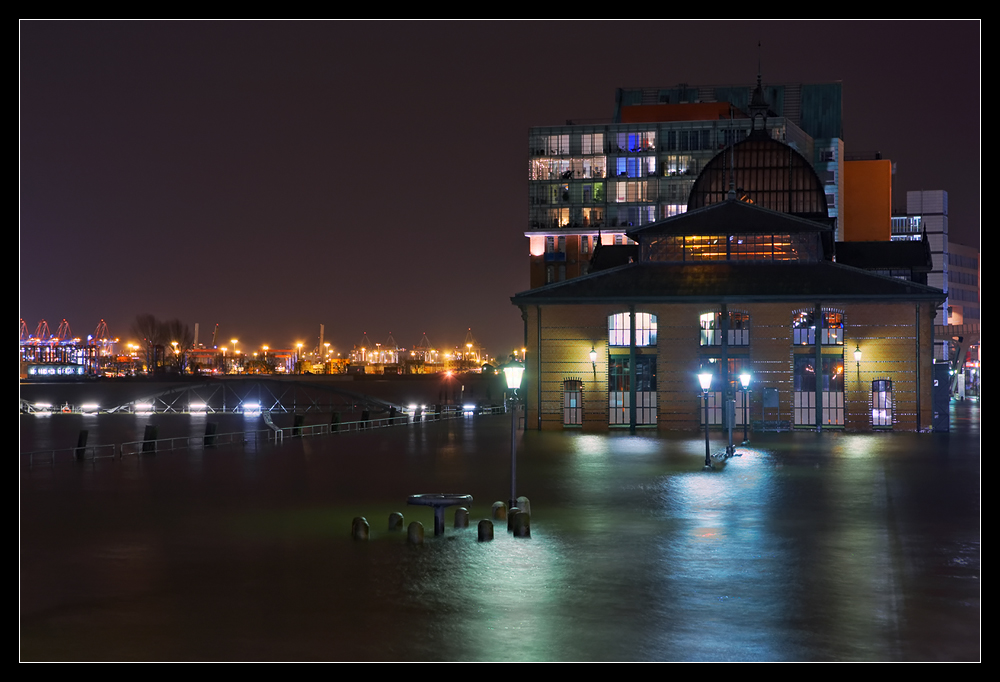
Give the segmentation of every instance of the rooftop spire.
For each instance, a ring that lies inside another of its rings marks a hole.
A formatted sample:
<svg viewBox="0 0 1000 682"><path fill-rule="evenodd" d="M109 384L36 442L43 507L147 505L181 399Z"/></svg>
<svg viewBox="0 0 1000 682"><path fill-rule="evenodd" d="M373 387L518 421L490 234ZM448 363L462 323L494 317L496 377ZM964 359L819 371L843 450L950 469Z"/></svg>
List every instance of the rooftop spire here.
<svg viewBox="0 0 1000 682"><path fill-rule="evenodd" d="M764 134L766 136L766 121L769 107L764 95L762 86L761 67L761 44L758 40L758 66L757 83L752 95L750 104L748 108L751 119L751 136ZM760 125L758 129L758 118L760 118Z"/></svg>

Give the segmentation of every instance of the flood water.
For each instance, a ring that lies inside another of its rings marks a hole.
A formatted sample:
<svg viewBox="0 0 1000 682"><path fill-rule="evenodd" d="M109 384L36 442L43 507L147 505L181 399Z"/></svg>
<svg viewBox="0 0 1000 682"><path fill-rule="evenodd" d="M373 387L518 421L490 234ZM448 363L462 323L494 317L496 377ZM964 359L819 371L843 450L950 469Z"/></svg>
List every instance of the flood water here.
<svg viewBox="0 0 1000 682"><path fill-rule="evenodd" d="M703 434L519 432L518 492L532 499L531 538L512 538L499 523L493 543L477 543L475 524L509 494L509 420L501 415L285 441L281 446L235 446L83 462L21 463L20 656L22 660L728 661L945 661L980 660L980 468L978 403L957 404L952 434L757 433L724 467L705 473ZM21 416L22 437L54 448L74 445L78 428L91 428L91 445L142 430L137 416L53 417ZM405 505L408 494L435 492L473 494L470 527L434 539L431 509ZM419 548L385 529L391 511L422 522L429 537ZM160 438L205 429L178 414L161 423ZM366 516L373 530L370 542L355 542L349 535L354 516ZM721 435L713 432L713 452L722 448Z"/></svg>

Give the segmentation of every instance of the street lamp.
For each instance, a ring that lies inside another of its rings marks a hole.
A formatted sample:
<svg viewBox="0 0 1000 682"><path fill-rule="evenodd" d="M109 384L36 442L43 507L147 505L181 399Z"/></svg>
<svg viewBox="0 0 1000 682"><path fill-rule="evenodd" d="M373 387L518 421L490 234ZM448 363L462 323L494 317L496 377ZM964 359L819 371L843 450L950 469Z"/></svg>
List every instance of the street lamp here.
<svg viewBox="0 0 1000 682"><path fill-rule="evenodd" d="M509 508L515 507L517 498L516 491L516 447L517 409L516 393L520 386L525 366L511 357L507 364L503 366L503 370L508 389L512 390L511 401L511 489L509 503Z"/></svg>
<svg viewBox="0 0 1000 682"><path fill-rule="evenodd" d="M705 438L705 469L711 469L712 467L710 456L709 431L708 394L712 380L712 373L704 371L698 374L699 382L703 392L704 410Z"/></svg>
<svg viewBox="0 0 1000 682"><path fill-rule="evenodd" d="M751 376L748 372L744 372L739 376L744 394L743 398L744 416L744 443L746 443L748 439L749 401L748 398L748 387L751 380Z"/></svg>
<svg viewBox="0 0 1000 682"><path fill-rule="evenodd" d="M592 343L592 347L589 353L589 358L592 363L592 367L595 380L596 382L596 365L597 353L595 348Z"/></svg>
<svg viewBox="0 0 1000 682"><path fill-rule="evenodd" d="M860 383L860 363L862 356L862 352L858 344L856 344L856 348L853 353L854 357L856 361L857 375L859 383Z"/></svg>

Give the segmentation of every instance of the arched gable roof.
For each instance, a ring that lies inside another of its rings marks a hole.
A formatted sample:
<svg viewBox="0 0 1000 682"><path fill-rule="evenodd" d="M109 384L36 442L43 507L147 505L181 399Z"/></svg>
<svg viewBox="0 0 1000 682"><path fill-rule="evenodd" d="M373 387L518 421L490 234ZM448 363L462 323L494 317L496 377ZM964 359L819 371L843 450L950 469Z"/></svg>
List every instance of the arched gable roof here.
<svg viewBox="0 0 1000 682"><path fill-rule="evenodd" d="M791 146L758 133L718 153L703 169L689 194L688 211L726 201L730 187L736 191L736 198L773 210L813 220L827 222L828 214L825 187L807 160Z"/></svg>

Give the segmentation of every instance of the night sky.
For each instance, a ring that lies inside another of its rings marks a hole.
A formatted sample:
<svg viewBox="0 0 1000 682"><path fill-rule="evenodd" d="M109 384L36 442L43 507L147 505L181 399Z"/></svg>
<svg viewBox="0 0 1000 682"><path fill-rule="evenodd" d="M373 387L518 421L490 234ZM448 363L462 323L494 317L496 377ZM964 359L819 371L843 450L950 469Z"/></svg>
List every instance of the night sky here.
<svg viewBox="0 0 1000 682"><path fill-rule="evenodd" d="M414 346L425 333L437 348L464 344L467 328L495 356L521 344L524 325L508 297L528 286L527 195L529 127L612 117L616 87L755 83L760 40L764 83L842 81L846 154L877 150L897 163L893 205L904 210L906 190L947 189L952 239L978 246L980 221L981 45L980 22L214 22L20 22L19 111L20 316L32 332L43 317L54 331L64 317L77 337L92 333L102 318L123 341L137 313L200 324L200 342L209 343L217 322L220 344L238 337L241 347L316 345L321 323L336 351L347 351L367 333L374 343L391 334L402 347Z"/></svg>

